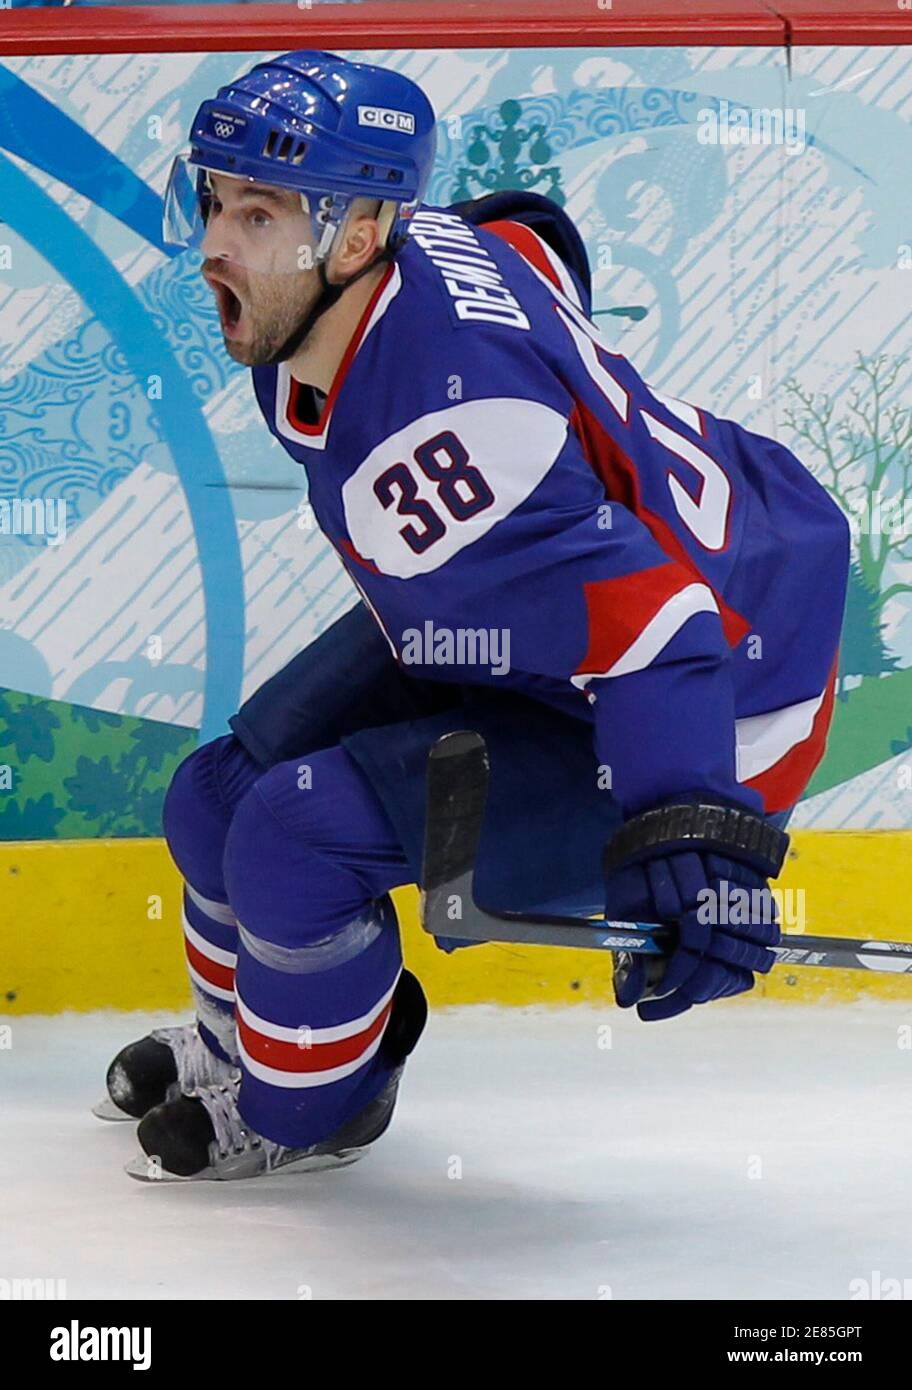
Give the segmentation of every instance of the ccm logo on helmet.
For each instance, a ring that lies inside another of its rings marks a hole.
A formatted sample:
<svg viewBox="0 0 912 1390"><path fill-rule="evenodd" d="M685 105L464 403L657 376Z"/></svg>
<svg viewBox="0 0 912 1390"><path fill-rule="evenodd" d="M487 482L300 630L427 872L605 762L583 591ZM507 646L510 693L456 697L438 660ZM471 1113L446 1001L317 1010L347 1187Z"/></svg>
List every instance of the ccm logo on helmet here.
<svg viewBox="0 0 912 1390"><path fill-rule="evenodd" d="M392 130L413 135L415 131L415 119L413 114L392 109L358 105L358 123L376 128Z"/></svg>

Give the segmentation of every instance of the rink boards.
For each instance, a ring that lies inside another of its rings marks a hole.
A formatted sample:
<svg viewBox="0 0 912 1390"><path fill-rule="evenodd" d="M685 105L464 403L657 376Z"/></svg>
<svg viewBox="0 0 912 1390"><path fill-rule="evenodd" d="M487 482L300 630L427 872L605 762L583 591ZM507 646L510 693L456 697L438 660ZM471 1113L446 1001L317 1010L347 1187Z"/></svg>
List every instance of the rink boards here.
<svg viewBox="0 0 912 1390"><path fill-rule="evenodd" d="M0 920L0 1013L52 1013L72 1009L178 1009L190 1003L181 949L181 881L162 840L136 840L0 844L0 873L7 909ZM795 834L789 861L779 883L787 892L782 903L792 922L810 933L912 940L905 886L912 862L912 832L803 832ZM414 888L394 894L403 928L405 960L421 977L433 1005L497 1003L510 1005L596 1003L611 1001L610 960L588 951L490 945L444 955L419 928ZM912 977L780 967L757 985L755 995L779 1000L844 1002L865 996L909 1001L912 1018Z"/></svg>

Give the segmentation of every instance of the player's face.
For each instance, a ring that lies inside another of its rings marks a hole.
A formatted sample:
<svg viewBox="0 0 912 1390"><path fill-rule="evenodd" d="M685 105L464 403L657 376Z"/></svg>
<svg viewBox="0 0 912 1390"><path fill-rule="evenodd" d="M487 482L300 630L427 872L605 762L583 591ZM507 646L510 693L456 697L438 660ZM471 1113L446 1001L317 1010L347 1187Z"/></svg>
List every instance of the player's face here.
<svg viewBox="0 0 912 1390"><path fill-rule="evenodd" d="M302 207L300 195L289 190L212 175L213 200L201 249L205 258L202 272L216 297L226 349L235 360L250 367L269 361L306 315L320 293L317 271L301 267L312 262L313 240L309 215Z"/></svg>

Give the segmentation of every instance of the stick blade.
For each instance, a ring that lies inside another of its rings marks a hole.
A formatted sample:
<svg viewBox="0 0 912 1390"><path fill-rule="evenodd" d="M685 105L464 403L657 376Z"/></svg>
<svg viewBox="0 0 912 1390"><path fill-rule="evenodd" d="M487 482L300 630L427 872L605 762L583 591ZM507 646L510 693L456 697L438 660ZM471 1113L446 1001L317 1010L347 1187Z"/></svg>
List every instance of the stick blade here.
<svg viewBox="0 0 912 1390"><path fill-rule="evenodd" d="M473 870L483 820L489 781L489 761L484 737L474 731L458 731L443 736L432 748L428 757L426 825L421 887L426 894L462 877Z"/></svg>

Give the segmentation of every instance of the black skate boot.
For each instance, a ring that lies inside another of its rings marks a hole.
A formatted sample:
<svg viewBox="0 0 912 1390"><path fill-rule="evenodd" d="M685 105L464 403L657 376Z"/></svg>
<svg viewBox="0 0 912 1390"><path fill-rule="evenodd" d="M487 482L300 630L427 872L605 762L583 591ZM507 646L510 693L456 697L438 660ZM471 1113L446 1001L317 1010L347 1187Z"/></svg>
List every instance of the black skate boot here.
<svg viewBox="0 0 912 1390"><path fill-rule="evenodd" d="M142 1181L234 1180L271 1174L278 1171L304 1172L344 1166L360 1159L390 1125L405 1060L423 1031L428 1011L425 998L418 980L404 969L393 997L393 1007L379 1053L396 1066L380 1094L332 1135L308 1148L287 1148L247 1129L237 1107L239 1084L237 1076L223 1083L199 1088L195 1095L184 1095L153 1108L141 1119L137 1134L144 1153L125 1166L128 1175Z"/></svg>
<svg viewBox="0 0 912 1390"><path fill-rule="evenodd" d="M199 1035L195 1023L158 1030L124 1048L110 1065L107 1075L108 1095L93 1108L93 1114L104 1120L139 1120L152 1108L203 1086L223 1083L238 1075L237 1069L212 1053Z"/></svg>

